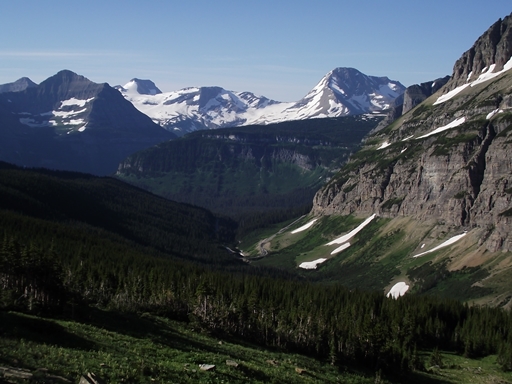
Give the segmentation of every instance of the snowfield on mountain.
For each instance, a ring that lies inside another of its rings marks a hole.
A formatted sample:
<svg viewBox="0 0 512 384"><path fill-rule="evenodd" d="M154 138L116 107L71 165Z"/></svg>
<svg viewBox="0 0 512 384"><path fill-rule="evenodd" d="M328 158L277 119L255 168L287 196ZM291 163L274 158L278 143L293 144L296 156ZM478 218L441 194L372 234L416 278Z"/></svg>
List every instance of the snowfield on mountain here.
<svg viewBox="0 0 512 384"><path fill-rule="evenodd" d="M170 92L162 93L151 80L133 79L123 86L114 87L140 111L148 116L159 125L179 135L201 129L210 129L248 125L264 125L286 121L365 114L381 113L392 107L394 100L404 92L405 88L402 84L384 77L367 76L353 68L336 68L328 73L305 97L296 102L280 102L248 92L237 92L226 90L220 87L192 87Z"/></svg>

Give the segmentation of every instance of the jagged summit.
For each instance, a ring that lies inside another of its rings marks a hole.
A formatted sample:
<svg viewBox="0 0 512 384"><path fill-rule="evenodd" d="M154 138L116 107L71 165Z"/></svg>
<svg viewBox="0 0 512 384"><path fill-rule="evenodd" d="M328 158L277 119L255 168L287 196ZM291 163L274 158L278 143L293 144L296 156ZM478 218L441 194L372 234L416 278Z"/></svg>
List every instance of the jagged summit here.
<svg viewBox="0 0 512 384"><path fill-rule="evenodd" d="M469 236L482 236L481 244L490 252L512 251L512 235L510 231L510 219L512 208L512 173L509 148L512 107L512 17L508 16L491 26L456 63L452 77L437 93L430 93L447 79L441 79L410 88L404 97L404 115L394 123L370 136L362 150L340 174L315 197L314 212L324 214L377 214L393 218L407 216L423 222L436 221L443 230L472 230ZM417 105L416 99L423 102Z"/></svg>
<svg viewBox="0 0 512 384"><path fill-rule="evenodd" d="M474 44L468 51L464 52L454 65L452 77L447 86L446 90L451 90L468 82L477 80L482 73L487 72L497 72L501 71L512 56L512 12L511 14L493 24L485 33L478 38Z"/></svg>
<svg viewBox="0 0 512 384"><path fill-rule="evenodd" d="M44 113L58 107L62 101L71 99L84 100L88 100L95 97L107 85L95 83L83 76L69 70L61 70L56 74L48 78L42 82L36 87L27 90L24 97L26 101L30 101L32 105L30 112Z"/></svg>
<svg viewBox="0 0 512 384"><path fill-rule="evenodd" d="M161 90L157 87L153 81L135 78L133 78L127 83L122 87L119 86L115 87L119 90L123 89L127 93L132 93L142 95L151 95L162 94Z"/></svg>

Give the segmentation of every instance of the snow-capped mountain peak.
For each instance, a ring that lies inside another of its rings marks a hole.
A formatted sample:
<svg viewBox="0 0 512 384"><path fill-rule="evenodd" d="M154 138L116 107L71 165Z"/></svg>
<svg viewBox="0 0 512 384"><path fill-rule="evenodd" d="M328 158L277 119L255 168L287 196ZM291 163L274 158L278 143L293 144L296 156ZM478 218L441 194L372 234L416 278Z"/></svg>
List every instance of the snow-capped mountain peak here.
<svg viewBox="0 0 512 384"><path fill-rule="evenodd" d="M367 76L353 68L336 68L328 73L304 98L296 102L279 102L248 92L239 92L229 91L217 86L211 87L188 88L162 94L150 80L133 79L123 87L116 87L137 109L146 114L163 127L176 133L181 134L200 129L210 129L255 124L267 124L285 121L381 112L389 108L395 98L402 94L406 89L403 85L386 77Z"/></svg>
<svg viewBox="0 0 512 384"><path fill-rule="evenodd" d="M342 114L357 114L379 112L390 108L393 100L405 91L405 87L397 81L393 81L386 77L380 77L368 76L353 68L336 68L328 73L298 104L303 105L311 105L312 103L317 105L318 114L323 113L331 116L339 113L343 110Z"/></svg>
<svg viewBox="0 0 512 384"><path fill-rule="evenodd" d="M162 93L160 89L155 85L153 81L149 80L145 80L136 78L134 78L122 87L126 93L144 95L154 95ZM118 86L117 89L122 88Z"/></svg>

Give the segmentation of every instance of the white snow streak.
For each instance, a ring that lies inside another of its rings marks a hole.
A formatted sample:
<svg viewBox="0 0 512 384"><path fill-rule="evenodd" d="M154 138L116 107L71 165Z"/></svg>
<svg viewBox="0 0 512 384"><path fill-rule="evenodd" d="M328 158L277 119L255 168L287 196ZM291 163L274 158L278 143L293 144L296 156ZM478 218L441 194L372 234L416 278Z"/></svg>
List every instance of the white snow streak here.
<svg viewBox="0 0 512 384"><path fill-rule="evenodd" d="M392 298L396 299L401 296L402 296L408 291L409 287L405 282L398 282L392 287L386 296L386 297L390 297L391 296Z"/></svg>
<svg viewBox="0 0 512 384"><path fill-rule="evenodd" d="M62 101L60 107L56 110L41 113L32 117L22 118L19 119L20 122L31 127L50 127L60 125L78 125L85 124L85 120L76 117L88 110L83 107L94 99L95 97L84 100L72 98ZM73 105L84 108L77 111L72 110L62 111L61 109L65 107L72 107ZM28 112L23 112L19 115L32 115ZM50 118L55 117L60 118L59 122ZM81 133L85 130L85 126L79 129ZM41 119L41 117L45 117L48 116L47 118Z"/></svg>
<svg viewBox="0 0 512 384"><path fill-rule="evenodd" d="M324 258L322 258L309 262L304 262L299 265L299 268L308 269L316 269L318 264L325 262L328 259Z"/></svg>
<svg viewBox="0 0 512 384"><path fill-rule="evenodd" d="M89 99L83 100L78 99L74 98L71 98L67 100L65 100L61 102L61 108L65 106L71 106L76 105L80 107L84 107L85 105L94 99L94 97Z"/></svg>
<svg viewBox="0 0 512 384"><path fill-rule="evenodd" d="M377 214L373 214L357 227L350 232L326 244L326 245L341 244L341 246L332 251L331 255L338 253L349 247L351 245L347 241L359 232L375 218ZM299 268L308 269L316 269L318 264L322 263L328 259L326 258L321 258L316 260L308 262L304 262L299 265ZM310 227L314 223L315 219L303 226L294 231L304 230Z"/></svg>
<svg viewBox="0 0 512 384"><path fill-rule="evenodd" d="M391 145L389 142L385 141L386 142L382 143L380 147L376 149L378 150L383 149Z"/></svg>
<svg viewBox="0 0 512 384"><path fill-rule="evenodd" d="M456 127L464 123L465 121L465 117L461 117L461 118L455 120L444 126L438 128L424 135L418 137L417 139L425 138L426 137L439 133L448 129Z"/></svg>
<svg viewBox="0 0 512 384"><path fill-rule="evenodd" d="M504 68L500 71L493 73L496 65L492 64L489 68L485 67L479 77L474 81L470 83L468 82L472 74L472 73L469 74L467 80L468 83L458 87L444 95L440 96L434 104L435 105L443 103L448 100L452 98L463 90L469 86L473 87L474 86L490 80L504 73L512 68L512 56L504 66Z"/></svg>
<svg viewBox="0 0 512 384"><path fill-rule="evenodd" d="M437 251L437 250L450 245L454 243L459 240L467 234L467 232L462 233L462 234L454 236L446 241L430 250L423 252L413 256L413 258L415 258L432 252Z"/></svg>
<svg viewBox="0 0 512 384"><path fill-rule="evenodd" d="M433 103L433 105L437 105L443 103L452 98L469 86L471 85L469 84L465 84L463 85L458 87L454 89L446 94L439 97L436 102Z"/></svg>
<svg viewBox="0 0 512 384"><path fill-rule="evenodd" d="M497 114L499 113L503 113L504 111L500 109L497 109L489 113L486 117L487 120L489 120Z"/></svg>
<svg viewBox="0 0 512 384"><path fill-rule="evenodd" d="M341 244L346 242L349 240L359 232L373 220L376 216L376 214L373 214L357 227L353 230L347 234L340 237L326 244L326 245Z"/></svg>
<svg viewBox="0 0 512 384"><path fill-rule="evenodd" d="M347 242L343 244L342 245L331 252L331 255L338 253L344 250L350 246L350 244L351 243Z"/></svg>
<svg viewBox="0 0 512 384"><path fill-rule="evenodd" d="M301 232L311 227L317 220L318 219L314 219L312 220L306 224L290 232L293 234Z"/></svg>

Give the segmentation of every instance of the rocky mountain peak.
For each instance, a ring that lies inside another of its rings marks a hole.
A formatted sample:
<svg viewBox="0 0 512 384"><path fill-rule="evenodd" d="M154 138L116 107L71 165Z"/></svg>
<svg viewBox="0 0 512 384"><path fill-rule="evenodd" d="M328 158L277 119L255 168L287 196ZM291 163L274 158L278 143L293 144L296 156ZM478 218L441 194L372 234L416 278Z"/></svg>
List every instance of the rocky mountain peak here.
<svg viewBox="0 0 512 384"><path fill-rule="evenodd" d="M81 75L76 74L76 73L69 70L61 70L56 74L43 81L40 85L44 86L48 84L58 83L69 84L74 84L78 83L85 84L92 83L90 80Z"/></svg>
<svg viewBox="0 0 512 384"><path fill-rule="evenodd" d="M510 59L512 55L512 14L502 19L500 19L495 23L480 37L477 40L471 48L463 54L459 60L454 65L452 77L447 86L449 90L453 89L466 83L475 80L484 72L488 70L495 72L502 70L504 66Z"/></svg>
<svg viewBox="0 0 512 384"><path fill-rule="evenodd" d="M20 92L25 90L25 89L37 86L37 84L27 77L22 77L14 82L0 85L0 93L11 92Z"/></svg>
<svg viewBox="0 0 512 384"><path fill-rule="evenodd" d="M0 94L0 134L8 128L9 136L4 135L0 141L0 152L2 159L21 165L63 169L105 175L112 173L117 167L118 163L129 154L175 137L172 133L167 132L157 125L147 116L141 113L116 90L105 83L97 84L80 75L68 70L63 70L34 87L27 88L23 91Z"/></svg>
<svg viewBox="0 0 512 384"><path fill-rule="evenodd" d="M423 223L432 220L432 225L441 231L467 231L486 252L512 251L512 237L510 230L512 211L512 187L509 144L511 140L512 84L512 15L496 23L480 37L471 49L464 53L454 66L454 73L446 85L442 86L445 78L411 87L404 94L403 115L392 124L374 131L365 141L362 150L354 155L348 165L316 195L313 212L319 214L352 214L367 215L376 214L391 218L408 217ZM440 85L445 93L436 99L430 97Z"/></svg>
<svg viewBox="0 0 512 384"><path fill-rule="evenodd" d="M177 91L159 94L143 94L129 91L133 84L117 88L127 100L131 101L137 109L151 117L151 119L170 131L178 131L182 134L200 129L212 129L245 125L262 125L294 120L301 120L313 118L334 117L372 113L379 113L390 108L395 98L402 94L405 89L403 85L386 77L368 76L353 68L340 67L331 71L303 98L296 102L279 102L248 92L230 91L217 86L211 86L196 88L187 88Z"/></svg>
<svg viewBox="0 0 512 384"><path fill-rule="evenodd" d="M27 99L31 99L33 103L39 106L42 112L47 111L49 107L54 107L54 104L72 98L83 100L89 99L96 96L106 84L98 84L91 81L85 77L77 74L69 70L62 70L55 75L50 77L42 82L37 87L27 90L30 91Z"/></svg>
<svg viewBox="0 0 512 384"><path fill-rule="evenodd" d="M344 67L337 67L326 75L327 83L328 86L335 89L341 89L346 92L344 94L350 93L358 95L371 90L377 86L388 86L390 90L389 95L394 98L401 94L405 89L405 87L397 81L393 81L386 77L369 76L362 73L358 70L354 68Z"/></svg>

